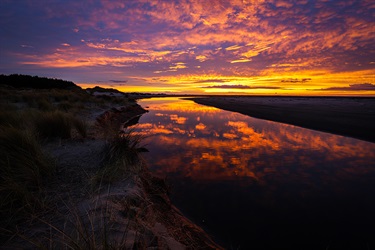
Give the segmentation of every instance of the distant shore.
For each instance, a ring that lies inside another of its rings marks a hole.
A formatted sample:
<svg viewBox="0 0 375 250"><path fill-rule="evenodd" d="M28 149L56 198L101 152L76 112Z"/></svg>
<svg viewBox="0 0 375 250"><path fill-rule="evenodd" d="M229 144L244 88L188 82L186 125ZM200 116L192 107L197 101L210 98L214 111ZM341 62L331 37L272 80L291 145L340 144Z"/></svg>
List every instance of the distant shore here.
<svg viewBox="0 0 375 250"><path fill-rule="evenodd" d="M202 98L192 98L196 103L211 106L230 111L237 112L257 118L295 125L316 130L355 138L372 142L375 142L375 111L373 107L375 107L375 98L356 98L342 97L338 98L328 97L206 97Z"/></svg>

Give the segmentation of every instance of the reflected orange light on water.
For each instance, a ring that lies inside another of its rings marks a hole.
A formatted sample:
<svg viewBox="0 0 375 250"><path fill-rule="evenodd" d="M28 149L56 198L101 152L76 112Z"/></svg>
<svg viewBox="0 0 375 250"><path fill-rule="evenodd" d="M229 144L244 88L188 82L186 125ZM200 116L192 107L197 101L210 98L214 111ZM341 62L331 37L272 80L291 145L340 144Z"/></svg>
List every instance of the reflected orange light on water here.
<svg viewBox="0 0 375 250"><path fill-rule="evenodd" d="M156 172L163 175L172 173L198 180L232 180L238 178L249 178L261 183L266 183L268 178L301 178L307 183L312 182L318 172L322 181L333 181L344 178L351 178L355 175L362 175L372 171L366 163L375 158L375 145L371 143L301 128L293 126L256 119L236 113L224 111L218 109L196 104L192 101L169 98L167 99L143 100L141 104L148 107L149 113L141 117L140 124L136 126L139 132L145 135L149 135L147 142L150 152L146 157L150 157ZM340 167L340 162L345 162L345 167ZM333 170L336 175L329 175Z"/></svg>

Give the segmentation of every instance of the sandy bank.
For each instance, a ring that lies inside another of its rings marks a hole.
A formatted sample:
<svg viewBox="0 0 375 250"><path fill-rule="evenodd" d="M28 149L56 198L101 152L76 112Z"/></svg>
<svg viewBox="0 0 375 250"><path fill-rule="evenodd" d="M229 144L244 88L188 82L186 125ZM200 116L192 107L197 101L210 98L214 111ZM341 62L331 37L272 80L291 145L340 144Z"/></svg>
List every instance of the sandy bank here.
<svg viewBox="0 0 375 250"><path fill-rule="evenodd" d="M192 98L197 103L207 105L230 111L237 112L257 118L275 121L299 126L307 128L355 138L368 141L375 142L375 98L347 98L319 97L209 97L205 98Z"/></svg>
<svg viewBox="0 0 375 250"><path fill-rule="evenodd" d="M119 124L132 125L143 113L148 112L133 101L127 105L113 107L105 111L101 108L87 106L85 110L77 114L88 123L88 136L84 138L77 136L67 139L59 139L46 142L43 146L43 151L52 158L56 167L56 173L48 182L43 195L46 201L43 205L43 210L38 210L19 222L15 229L0 231L10 238L2 243L1 249L32 249L49 248L100 249L104 248L119 249L220 249L204 231L189 220L170 202L168 195L169 190L164 180L154 176L149 171L146 164L142 160L129 167L130 171L123 171L118 173L119 177L115 182L106 183L100 179L97 185L93 186L93 180L98 178L100 172L103 167L103 150L108 144L109 137L106 133L112 133L111 129L118 131Z"/></svg>

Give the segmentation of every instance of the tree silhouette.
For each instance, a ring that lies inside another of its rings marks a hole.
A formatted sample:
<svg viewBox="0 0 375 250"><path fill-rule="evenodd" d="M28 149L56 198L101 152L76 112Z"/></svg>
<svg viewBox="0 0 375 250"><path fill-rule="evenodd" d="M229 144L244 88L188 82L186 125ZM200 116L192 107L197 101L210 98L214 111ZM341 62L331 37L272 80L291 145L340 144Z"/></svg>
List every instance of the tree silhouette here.
<svg viewBox="0 0 375 250"><path fill-rule="evenodd" d="M70 81L66 81L61 79L41 77L35 76L17 74L5 75L1 74L0 77L0 85L7 85L16 88L23 88L46 89L80 89L80 87Z"/></svg>

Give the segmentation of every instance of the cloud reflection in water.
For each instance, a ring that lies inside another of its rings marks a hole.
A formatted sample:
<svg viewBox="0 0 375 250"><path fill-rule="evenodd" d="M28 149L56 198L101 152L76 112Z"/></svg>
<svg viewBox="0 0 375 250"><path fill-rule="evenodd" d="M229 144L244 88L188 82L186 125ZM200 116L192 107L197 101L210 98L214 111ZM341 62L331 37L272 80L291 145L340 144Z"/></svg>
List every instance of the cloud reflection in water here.
<svg viewBox="0 0 375 250"><path fill-rule="evenodd" d="M140 132L148 136L147 141L149 152L146 157L150 163L150 167L158 174L188 177L204 181L237 180L252 179L264 184L271 180L288 180L314 184L341 180L374 172L374 164L371 159L375 159L375 144L340 136L310 130L290 125L282 124L253 118L239 114L197 104L188 100L179 100L175 98L164 99L160 100L156 99L140 101L142 105L147 106L150 112L142 117L137 127Z"/></svg>

